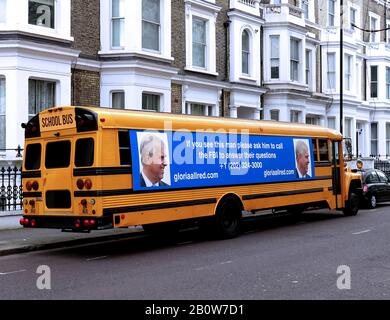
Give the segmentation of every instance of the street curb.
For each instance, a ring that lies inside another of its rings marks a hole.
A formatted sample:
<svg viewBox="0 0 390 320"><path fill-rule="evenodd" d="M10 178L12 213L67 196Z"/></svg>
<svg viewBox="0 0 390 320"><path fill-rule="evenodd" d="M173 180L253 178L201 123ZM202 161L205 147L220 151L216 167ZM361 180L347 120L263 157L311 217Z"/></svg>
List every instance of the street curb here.
<svg viewBox="0 0 390 320"><path fill-rule="evenodd" d="M100 242L105 241L117 240L121 240L139 237L144 237L144 233L141 231L130 231L132 232L122 234L114 235L99 236L88 238L67 240L48 243L37 244L20 246L18 247L6 249L0 249L0 256L4 256L13 254L44 250L63 248L67 247L71 247L86 244L91 244Z"/></svg>

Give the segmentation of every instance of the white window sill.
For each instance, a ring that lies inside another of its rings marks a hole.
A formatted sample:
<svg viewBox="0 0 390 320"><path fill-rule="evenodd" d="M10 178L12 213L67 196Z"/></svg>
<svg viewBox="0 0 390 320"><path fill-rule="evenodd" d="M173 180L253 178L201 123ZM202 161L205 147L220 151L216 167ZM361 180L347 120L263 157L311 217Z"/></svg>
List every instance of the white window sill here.
<svg viewBox="0 0 390 320"><path fill-rule="evenodd" d="M249 76L247 75L240 75L239 78L241 80L255 82L257 82L257 79Z"/></svg>
<svg viewBox="0 0 390 320"><path fill-rule="evenodd" d="M190 67L185 67L184 69L187 71L195 72L200 73L216 76L220 75L216 72L213 72L205 69Z"/></svg>

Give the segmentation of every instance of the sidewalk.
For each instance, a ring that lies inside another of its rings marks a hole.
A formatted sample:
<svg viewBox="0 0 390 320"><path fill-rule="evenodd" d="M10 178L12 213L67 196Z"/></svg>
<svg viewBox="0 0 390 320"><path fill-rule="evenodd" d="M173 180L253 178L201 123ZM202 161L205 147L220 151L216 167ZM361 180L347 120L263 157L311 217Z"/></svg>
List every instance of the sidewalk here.
<svg viewBox="0 0 390 320"><path fill-rule="evenodd" d="M21 217L21 212L0 212L0 256L31 251L57 248L111 240L134 237L143 231L142 227L137 227L92 231L89 233L73 233L63 232L57 229L40 229L22 228L18 221Z"/></svg>

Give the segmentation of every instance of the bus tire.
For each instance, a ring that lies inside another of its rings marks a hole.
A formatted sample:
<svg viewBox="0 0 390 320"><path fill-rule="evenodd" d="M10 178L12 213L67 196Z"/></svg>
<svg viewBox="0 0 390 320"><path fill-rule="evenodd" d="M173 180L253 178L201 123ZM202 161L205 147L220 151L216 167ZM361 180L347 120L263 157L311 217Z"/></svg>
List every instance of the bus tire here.
<svg viewBox="0 0 390 320"><path fill-rule="evenodd" d="M345 207L343 210L344 215L349 216L355 216L357 213L359 209L359 198L357 194L353 192L351 192L350 191L349 198L346 202Z"/></svg>
<svg viewBox="0 0 390 320"><path fill-rule="evenodd" d="M241 230L241 219L242 213L240 204L235 201L234 199L230 198L221 201L217 208L215 217L214 218L214 225L217 237L221 239L228 239L233 238L239 235Z"/></svg>

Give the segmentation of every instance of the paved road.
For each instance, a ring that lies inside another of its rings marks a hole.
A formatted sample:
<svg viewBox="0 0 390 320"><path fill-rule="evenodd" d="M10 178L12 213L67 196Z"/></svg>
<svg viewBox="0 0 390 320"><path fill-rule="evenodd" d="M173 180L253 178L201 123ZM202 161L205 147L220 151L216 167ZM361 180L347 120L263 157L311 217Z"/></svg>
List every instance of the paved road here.
<svg viewBox="0 0 390 320"><path fill-rule="evenodd" d="M345 217L338 213L330 214L326 211L307 213L298 221L288 217L263 218L247 223L245 233L236 239L221 241L212 241L205 239L195 230L183 232L175 241L166 242L150 237L143 236L70 248L34 252L0 257L0 299L7 299L202 299L390 299L390 216L389 207L383 205L374 210L361 210L356 217ZM37 268L42 264L51 267L51 290L38 290L37 285ZM351 271L351 289L339 290L337 286L337 278L346 274L337 274L337 267L347 265Z"/></svg>

